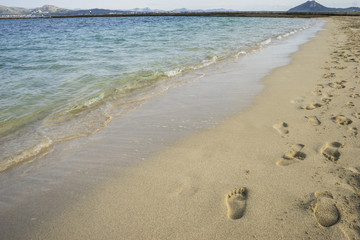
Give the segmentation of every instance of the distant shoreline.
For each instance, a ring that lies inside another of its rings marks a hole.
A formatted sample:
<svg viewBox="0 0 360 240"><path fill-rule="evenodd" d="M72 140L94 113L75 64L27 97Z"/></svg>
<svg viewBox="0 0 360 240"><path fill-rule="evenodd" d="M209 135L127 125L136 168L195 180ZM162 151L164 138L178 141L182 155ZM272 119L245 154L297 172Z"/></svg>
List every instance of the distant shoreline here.
<svg viewBox="0 0 360 240"><path fill-rule="evenodd" d="M360 12L275 12L277 11L272 12L266 11L262 12L250 11L244 11L240 12L180 12L179 13L173 12L163 12L159 13L155 12L151 13L134 13L112 14L97 14L75 15L64 15L42 16L33 16L11 17L2 17L0 14L0 19L30 19L53 18L76 18L99 17L144 17L167 16L179 16L190 17L194 16L203 17L262 17L285 18L314 18L336 16L360 16Z"/></svg>

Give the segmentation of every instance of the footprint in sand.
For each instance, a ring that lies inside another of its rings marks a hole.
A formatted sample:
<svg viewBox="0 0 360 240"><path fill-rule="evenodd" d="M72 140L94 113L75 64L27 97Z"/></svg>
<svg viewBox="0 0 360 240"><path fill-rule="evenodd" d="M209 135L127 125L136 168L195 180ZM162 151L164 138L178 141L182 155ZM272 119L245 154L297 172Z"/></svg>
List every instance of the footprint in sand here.
<svg viewBox="0 0 360 240"><path fill-rule="evenodd" d="M322 95L322 90L320 90L324 88L325 87L321 84L317 84L316 83L315 88L312 92L314 95L318 96Z"/></svg>
<svg viewBox="0 0 360 240"><path fill-rule="evenodd" d="M301 107L301 109L310 110L311 110L321 107L322 105L318 103L314 103L312 104L306 105Z"/></svg>
<svg viewBox="0 0 360 240"><path fill-rule="evenodd" d="M344 66L336 66L333 68L340 70L346 69L348 67Z"/></svg>
<svg viewBox="0 0 360 240"><path fill-rule="evenodd" d="M299 160L303 160L306 158L306 154L300 151L304 148L304 145L302 144L294 144L293 146L292 144L291 150L287 153L283 155L282 159L276 162L277 165L280 166L287 166L294 163L298 162Z"/></svg>
<svg viewBox="0 0 360 240"><path fill-rule="evenodd" d="M343 144L342 144L338 142L330 142L328 143L327 143L322 147L320 151L322 155L326 157L326 159L330 160L331 161L335 162L339 159L340 155L340 153L338 150L338 149L343 147Z"/></svg>
<svg viewBox="0 0 360 240"><path fill-rule="evenodd" d="M337 81L339 82L334 82L329 84L330 87L337 89L341 89L345 88L345 87L344 83L347 81Z"/></svg>
<svg viewBox="0 0 360 240"><path fill-rule="evenodd" d="M323 77L324 78L332 78L336 76L336 74L334 73L326 73L328 74L324 74Z"/></svg>
<svg viewBox="0 0 360 240"><path fill-rule="evenodd" d="M305 116L306 119L308 119L308 123L314 126L317 126L321 124L321 123L316 116Z"/></svg>
<svg viewBox="0 0 360 240"><path fill-rule="evenodd" d="M355 127L352 127L348 128L348 130L349 134L350 132L350 136L352 136L356 137L358 133L358 129Z"/></svg>
<svg viewBox="0 0 360 240"><path fill-rule="evenodd" d="M347 107L351 108L355 106L356 105L352 102L347 102L346 105Z"/></svg>
<svg viewBox="0 0 360 240"><path fill-rule="evenodd" d="M298 97L290 101L291 103L296 104L303 103L304 101L304 97Z"/></svg>
<svg viewBox="0 0 360 240"><path fill-rule="evenodd" d="M359 98L360 96L360 94L356 93L357 94L351 94L350 97L353 98Z"/></svg>
<svg viewBox="0 0 360 240"><path fill-rule="evenodd" d="M226 200L227 210L227 214L229 218L234 220L238 219L242 217L245 211L246 205L247 191L246 187L241 187L240 189L236 189L236 188L227 195Z"/></svg>
<svg viewBox="0 0 360 240"><path fill-rule="evenodd" d="M348 118L342 115L336 115L332 117L331 120L336 123L340 125L348 125L352 123L352 121Z"/></svg>
<svg viewBox="0 0 360 240"><path fill-rule="evenodd" d="M326 104L329 104L330 103L332 99L327 97L322 97L321 100L323 102Z"/></svg>
<svg viewBox="0 0 360 240"><path fill-rule="evenodd" d="M360 113L353 113L353 116L358 119L360 119Z"/></svg>
<svg viewBox="0 0 360 240"><path fill-rule="evenodd" d="M320 89L316 89L312 91L313 95L317 96L321 96L322 95L322 91Z"/></svg>
<svg viewBox="0 0 360 240"><path fill-rule="evenodd" d="M273 127L275 129L279 132L282 137L284 137L288 135L289 133L288 127L289 127L287 123L285 122L279 122L281 123L274 124Z"/></svg>
<svg viewBox="0 0 360 240"><path fill-rule="evenodd" d="M329 192L316 192L315 194L316 200L316 204L314 208L314 215L316 220L321 226L325 227L329 227L335 224L339 221L340 215L333 198L332 194Z"/></svg>

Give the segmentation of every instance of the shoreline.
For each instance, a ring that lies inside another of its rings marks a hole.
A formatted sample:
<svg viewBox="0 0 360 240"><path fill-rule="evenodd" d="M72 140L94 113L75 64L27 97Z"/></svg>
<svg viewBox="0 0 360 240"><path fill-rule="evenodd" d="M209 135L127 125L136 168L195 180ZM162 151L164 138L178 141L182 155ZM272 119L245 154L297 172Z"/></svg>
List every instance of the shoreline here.
<svg viewBox="0 0 360 240"><path fill-rule="evenodd" d="M82 95L72 100L71 95L78 95L71 88L68 93L64 90L59 96L68 95L70 100L64 103L62 99L58 98L60 104L50 100L47 107L39 115L37 111L39 102L32 102L35 106L34 111L28 111L29 118L19 118L13 121L17 116L15 111L15 116L10 112L3 113L10 118L1 126L2 142L0 146L0 172L7 171L13 167L35 161L41 156L49 153L55 149L59 143L83 137L90 137L108 125L112 120L120 115L126 115L128 110L132 111L158 95L177 85L181 85L181 81L193 81L192 79L188 80L185 75L196 75L203 71L207 76L206 69L218 68L228 62L232 63L236 59L245 57L278 42L285 42L294 34L308 29L312 25L322 20L282 20L270 19L265 22L304 22L298 26L282 31L276 31L272 34L259 34L255 41L250 44L240 40L233 46L243 46L241 49L237 48L227 52L210 54L199 61L190 60L186 63L169 67L156 67L145 77L143 71L134 71L126 77L114 73L117 77L110 78L100 75L92 80L80 74L72 79L72 75L67 76L76 82L78 78L85 78L89 82L89 92L94 91L87 96ZM97 82L101 85L109 85L112 87L101 87L100 90L95 88L93 82ZM232 19L236 21L249 21L244 19ZM104 68L109 68L108 64L104 63ZM210 44L204 44L204 50ZM191 76L198 79L203 76ZM228 44L220 44L219 47L225 46ZM216 23L220 19L214 19ZM112 72L118 72L114 68ZM126 82L130 86L124 86ZM101 20L92 19L96 22ZM189 21L182 18L182 21ZM265 21L259 19L255 21ZM45 75L50 73L45 71ZM45 94L45 98L50 97ZM19 107L14 106L14 110ZM221 22L226 21L222 18ZM118 21L114 19L110 21ZM95 70L94 75L97 75Z"/></svg>
<svg viewBox="0 0 360 240"><path fill-rule="evenodd" d="M128 239L217 239L221 238L238 239L301 239L305 238L328 239L354 239L359 237L358 224L359 211L354 206L359 202L359 171L356 159L360 152L357 143L358 114L357 85L356 78L359 74L356 64L357 58L355 49L356 39L346 50L347 38L340 30L344 20L331 19L326 26L327 30L321 32L292 55L290 64L276 69L261 82L266 85L265 89L258 95L250 108L230 118L219 125L184 138L147 160L127 169L118 178L107 181L82 199L49 219L37 223L34 216L35 231L26 233L30 239L116 239L120 237ZM229 202L235 195L238 202ZM234 192L234 187L243 190ZM333 210L329 215L328 208Z"/></svg>

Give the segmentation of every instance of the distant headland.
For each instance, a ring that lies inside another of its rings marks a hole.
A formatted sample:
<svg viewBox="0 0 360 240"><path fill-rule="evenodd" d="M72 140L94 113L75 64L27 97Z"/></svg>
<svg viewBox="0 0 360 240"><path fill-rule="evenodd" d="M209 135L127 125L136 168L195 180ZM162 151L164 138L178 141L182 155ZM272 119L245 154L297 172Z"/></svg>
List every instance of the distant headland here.
<svg viewBox="0 0 360 240"><path fill-rule="evenodd" d="M339 13L344 12L351 13L351 12L355 13L356 12L360 13L360 9L359 7L339 8L332 8L326 7L320 4L313 0L312 0L304 3L288 10L288 12L335 12Z"/></svg>

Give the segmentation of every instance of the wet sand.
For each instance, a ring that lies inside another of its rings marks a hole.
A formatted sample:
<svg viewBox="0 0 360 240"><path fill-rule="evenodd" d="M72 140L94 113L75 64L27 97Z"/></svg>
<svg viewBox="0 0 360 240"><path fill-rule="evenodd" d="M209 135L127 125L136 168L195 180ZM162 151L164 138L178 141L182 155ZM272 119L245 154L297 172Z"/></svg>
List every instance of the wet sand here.
<svg viewBox="0 0 360 240"><path fill-rule="evenodd" d="M360 70L358 66L360 58L359 38L360 34L360 18L329 18L324 30L293 55L291 63L274 71L264 79L265 89L256 99L252 107L207 130L185 137L149 158L121 171L120 176L109 178L90 192L45 219L30 219L35 227L25 233L28 239L318 239L360 239L359 209L360 197L360 170L358 160L360 152L358 136L360 121Z"/></svg>

